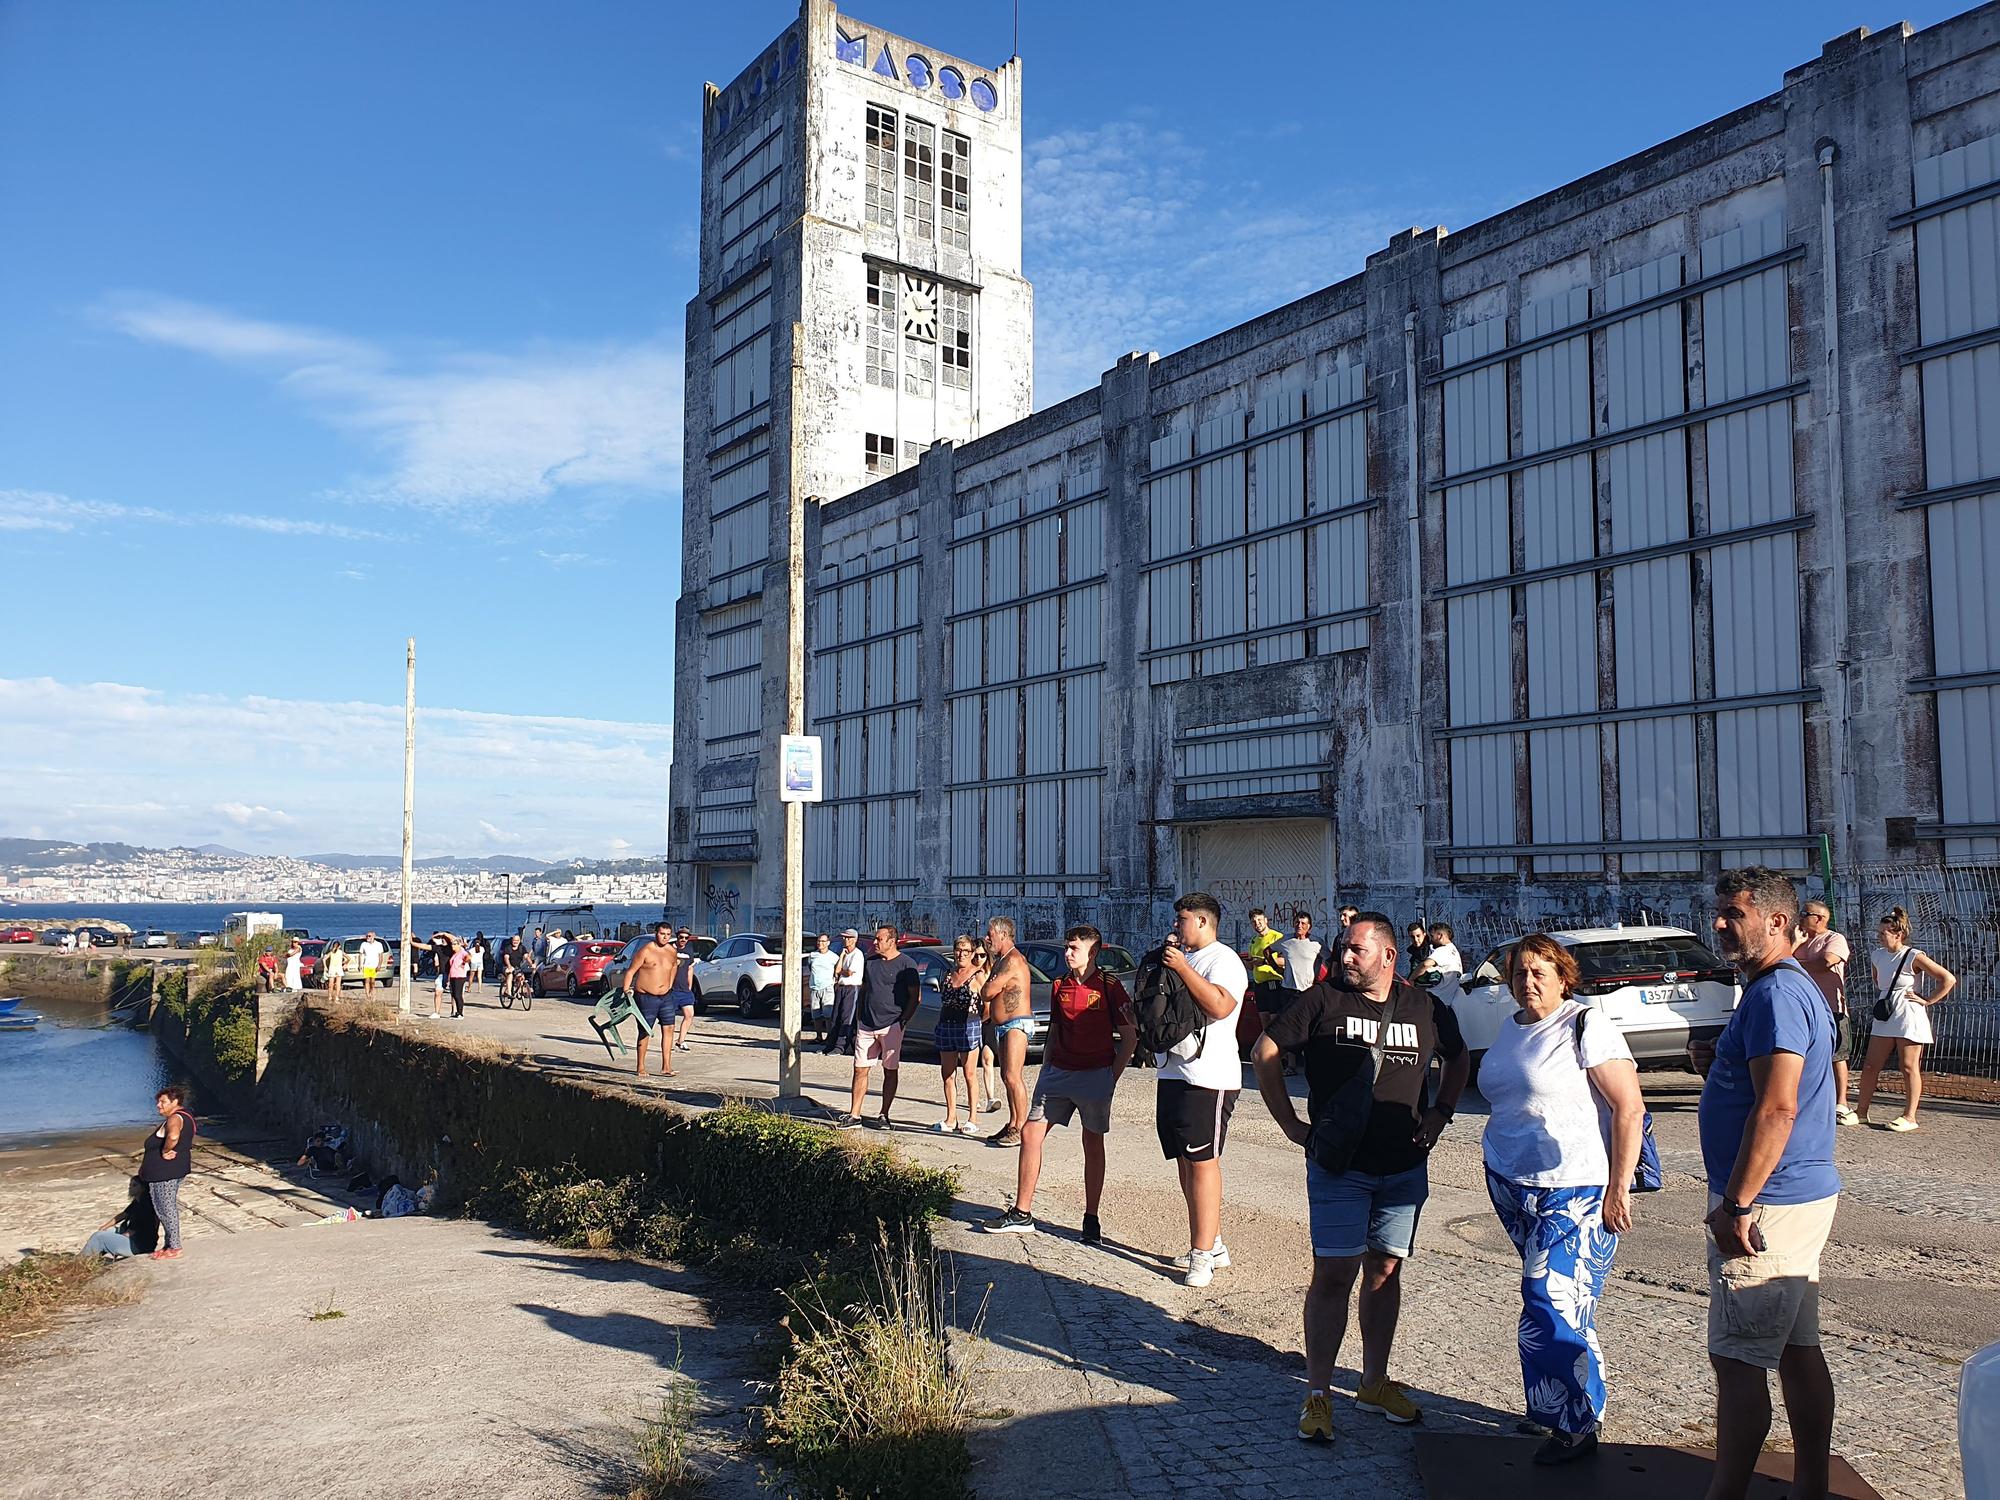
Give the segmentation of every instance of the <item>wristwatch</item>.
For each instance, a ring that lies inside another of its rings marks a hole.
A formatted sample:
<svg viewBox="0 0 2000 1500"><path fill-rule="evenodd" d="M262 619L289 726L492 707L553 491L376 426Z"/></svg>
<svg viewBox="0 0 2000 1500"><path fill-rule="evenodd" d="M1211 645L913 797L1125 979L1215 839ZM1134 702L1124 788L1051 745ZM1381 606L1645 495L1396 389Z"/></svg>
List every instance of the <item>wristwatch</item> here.
<svg viewBox="0 0 2000 1500"><path fill-rule="evenodd" d="M1720 1206L1733 1218L1745 1218L1750 1216L1753 1211L1753 1205L1740 1204L1728 1197L1724 1197Z"/></svg>

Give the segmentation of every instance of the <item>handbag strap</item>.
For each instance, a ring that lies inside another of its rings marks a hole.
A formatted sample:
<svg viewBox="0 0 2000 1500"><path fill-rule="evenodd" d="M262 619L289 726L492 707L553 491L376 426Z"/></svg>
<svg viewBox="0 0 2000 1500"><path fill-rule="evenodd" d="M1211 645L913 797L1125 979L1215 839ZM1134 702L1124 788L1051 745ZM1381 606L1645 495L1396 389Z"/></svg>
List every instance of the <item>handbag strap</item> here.
<svg viewBox="0 0 2000 1500"><path fill-rule="evenodd" d="M1893 1000L1898 982L1907 968L1915 953L1914 947L1906 942L1902 955L1887 987L1877 998L1884 1000Z"/></svg>

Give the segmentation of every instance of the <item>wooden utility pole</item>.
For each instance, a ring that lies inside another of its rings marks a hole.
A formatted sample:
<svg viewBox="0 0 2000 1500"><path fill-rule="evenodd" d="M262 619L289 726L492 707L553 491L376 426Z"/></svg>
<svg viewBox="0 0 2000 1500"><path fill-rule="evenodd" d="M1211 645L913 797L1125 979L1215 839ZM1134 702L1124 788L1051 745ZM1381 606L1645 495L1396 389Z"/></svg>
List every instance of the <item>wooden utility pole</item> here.
<svg viewBox="0 0 2000 1500"><path fill-rule="evenodd" d="M783 968L780 1032L779 1097L792 1099L801 1093L803 870L803 804L789 800L783 803L784 828L783 921L780 946ZM798 470L799 447L795 442L787 459L788 541L786 564L787 625L785 735L804 734L805 668L804 664L805 502ZM803 327L795 322L792 328L789 392L792 424L801 420ZM772 761L778 789L782 792L785 774L782 751L775 746Z"/></svg>
<svg viewBox="0 0 2000 1500"><path fill-rule="evenodd" d="M399 1010L407 1015L411 1009L411 975L413 948L411 901L413 841L415 670L415 638L408 638L406 645L406 695L400 917L401 944Z"/></svg>

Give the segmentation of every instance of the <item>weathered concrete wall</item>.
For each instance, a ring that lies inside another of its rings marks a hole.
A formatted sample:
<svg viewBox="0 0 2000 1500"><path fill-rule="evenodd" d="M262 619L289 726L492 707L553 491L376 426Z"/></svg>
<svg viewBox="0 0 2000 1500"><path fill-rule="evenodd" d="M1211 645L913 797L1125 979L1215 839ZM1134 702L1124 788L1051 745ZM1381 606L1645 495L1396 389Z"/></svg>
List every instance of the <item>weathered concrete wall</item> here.
<svg viewBox="0 0 2000 1500"><path fill-rule="evenodd" d="M807 545L809 577L830 559L914 554L923 560L919 884L893 914L938 931L968 927L992 910L1026 912L1039 931L1087 914L1119 936L1154 932L1184 877L1185 820L1316 816L1334 819L1338 898L1402 913L1423 908L1502 928L1517 921L1694 911L1713 869L1755 841L1726 835L1716 770L1714 627L1705 405L1712 407L1701 294L1680 295L1685 453L1695 656L1692 673L1699 797L1684 833L1695 868L1667 876L1629 868L1621 847L1620 699L1613 676L1615 591L1608 566L1596 573L1596 722L1602 762L1571 789L1600 808L1607 843L1588 876L1539 875L1526 853L1504 859L1508 874L1474 877L1453 872L1448 695L1451 641L1442 589L1451 524L1438 483L1447 469L1440 341L1486 320L1502 318L1506 346L1523 343L1522 308L1673 255L1700 280L1704 244L1780 216L1791 380L1788 519L1796 519L1805 837L1828 836L1838 865L1936 853L1936 843L1911 845L1907 828L1941 815L1933 699L1910 684L1931 671L1929 559L1923 512L1896 503L1925 486L1919 381L1914 236L1894 219L1912 207L1912 162L2000 133L2000 6L1986 6L1917 34L1904 27L1836 38L1769 97L1461 232L1408 231L1370 258L1365 273L1169 357L1122 359L1094 391L984 437L927 454L919 485L900 475L825 506ZM1105 496L1102 884L1096 897L963 901L949 891L949 548L954 520L1051 485ZM1365 647L1154 686L1146 673L1150 444L1357 362L1366 367L1369 620ZM1331 719L1330 747L1318 789L1189 804L1174 779L1176 732L1233 714L1246 725L1288 706ZM1604 322L1590 325L1592 441L1612 442ZM1514 587L1507 692L1517 719L1529 717L1522 590ZM1828 249L1820 212L1830 186L1837 257L1837 363L1823 312ZM1521 848L1532 844L1526 738L1516 734L1514 829ZM1599 557L1613 550L1603 464L1594 468ZM876 915L849 905L808 910L819 925ZM1507 360L1510 413L1522 409L1519 359ZM1526 571L1517 520L1508 572ZM1505 454L1527 454L1517 418Z"/></svg>

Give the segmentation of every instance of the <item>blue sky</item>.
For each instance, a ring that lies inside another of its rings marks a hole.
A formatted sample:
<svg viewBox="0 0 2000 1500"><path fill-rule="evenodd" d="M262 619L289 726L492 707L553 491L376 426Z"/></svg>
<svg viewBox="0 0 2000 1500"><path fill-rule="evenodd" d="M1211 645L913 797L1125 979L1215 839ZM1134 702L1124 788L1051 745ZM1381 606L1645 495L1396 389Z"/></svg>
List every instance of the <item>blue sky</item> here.
<svg viewBox="0 0 2000 1500"><path fill-rule="evenodd" d="M402 639L419 639L419 853L656 854L662 845L671 715L671 620L678 575L682 307L693 291L702 81L730 79L796 13L781 3L710 7L637 0L347 0L302 4L8 0L0 5L0 540L9 588L0 689L0 834L201 843L285 852L392 848L399 835ZM1037 287L1037 404L1073 393L1128 349L1169 350L1348 274L1400 227L1463 226L1764 95L1838 31L1899 18L1824 2L1626 6L1066 5L1024 0L1027 272ZM1012 18L1007 0L884 1L859 17L977 61L1007 56ZM1929 25L1951 9L1904 6L1901 17Z"/></svg>

